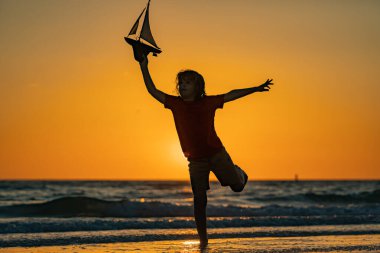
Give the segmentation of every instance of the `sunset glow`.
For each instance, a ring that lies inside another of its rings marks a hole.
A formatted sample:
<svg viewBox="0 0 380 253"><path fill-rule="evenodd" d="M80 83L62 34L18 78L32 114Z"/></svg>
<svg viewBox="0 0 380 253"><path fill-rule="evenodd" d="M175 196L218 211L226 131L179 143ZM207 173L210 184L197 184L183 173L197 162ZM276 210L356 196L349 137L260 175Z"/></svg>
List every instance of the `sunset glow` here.
<svg viewBox="0 0 380 253"><path fill-rule="evenodd" d="M156 86L164 92L174 95L175 77L179 70L190 68L199 72L205 77L207 94L222 94L234 89L260 85L268 78L273 78L274 84L270 92L256 94L225 104L223 109L217 111L215 122L217 133L234 161L247 171L251 179L292 179L296 173L302 179L380 179L380 173L380 47L380 2L368 0L360 1L231 1L187 1L152 1L150 21L153 34L163 53L156 57L149 56L149 67ZM138 64L134 59L131 47L123 40L147 1L133 0L86 1L64 0L0 0L0 143L0 179L175 179L188 180L187 162L181 151L171 112L156 101L146 91Z"/></svg>

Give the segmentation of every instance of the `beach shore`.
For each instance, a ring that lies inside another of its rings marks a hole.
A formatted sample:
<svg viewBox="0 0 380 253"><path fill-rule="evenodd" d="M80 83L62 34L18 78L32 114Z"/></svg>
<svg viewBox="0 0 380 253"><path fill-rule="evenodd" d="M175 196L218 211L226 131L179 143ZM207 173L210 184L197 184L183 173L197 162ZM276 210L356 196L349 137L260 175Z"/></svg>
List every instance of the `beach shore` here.
<svg viewBox="0 0 380 253"><path fill-rule="evenodd" d="M179 252L211 252L209 253L224 252L380 252L380 235L376 234L374 235L341 235L319 236L283 237L236 238L230 238L210 239L208 247L204 251L200 251L198 242L194 240L170 240L160 241L138 242L116 243L94 244L69 245L59 246L27 247L12 247L0 249L0 253L30 253L73 252L79 253L128 252L142 252L147 253L152 252L166 252L170 253Z"/></svg>
<svg viewBox="0 0 380 253"><path fill-rule="evenodd" d="M122 181L118 182L98 181L61 181L5 182L0 182L2 198L0 198L0 253L25 252L75 252L79 253L94 252L199 252L193 212L191 190L187 182L180 181L166 182L157 181L147 182ZM212 183L208 208L208 223L209 246L204 252L380 252L380 222L379 181L362 182L350 181L324 181L292 182L264 181L262 182L249 182L249 186L244 194L237 195L226 189Z"/></svg>

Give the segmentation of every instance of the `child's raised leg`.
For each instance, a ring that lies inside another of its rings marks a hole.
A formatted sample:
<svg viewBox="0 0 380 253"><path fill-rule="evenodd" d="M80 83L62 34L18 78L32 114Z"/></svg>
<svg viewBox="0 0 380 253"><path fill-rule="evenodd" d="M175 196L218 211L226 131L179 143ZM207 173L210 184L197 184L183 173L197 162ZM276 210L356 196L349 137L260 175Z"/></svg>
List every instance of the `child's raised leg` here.
<svg viewBox="0 0 380 253"><path fill-rule="evenodd" d="M229 186L235 192L241 192L244 188L247 182L248 178L247 174L238 166L234 164L232 160L227 151L224 149L211 157L210 161L213 173L215 174L222 186Z"/></svg>

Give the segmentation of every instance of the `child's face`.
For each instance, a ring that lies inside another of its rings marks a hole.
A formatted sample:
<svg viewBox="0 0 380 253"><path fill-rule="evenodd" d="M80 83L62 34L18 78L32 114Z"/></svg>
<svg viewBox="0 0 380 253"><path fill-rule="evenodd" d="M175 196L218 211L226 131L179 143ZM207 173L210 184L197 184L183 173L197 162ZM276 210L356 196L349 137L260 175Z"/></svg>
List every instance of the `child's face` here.
<svg viewBox="0 0 380 253"><path fill-rule="evenodd" d="M182 98L182 99L192 101L190 100L194 100L196 96L196 86L195 81L189 78L183 78L179 83L179 92Z"/></svg>

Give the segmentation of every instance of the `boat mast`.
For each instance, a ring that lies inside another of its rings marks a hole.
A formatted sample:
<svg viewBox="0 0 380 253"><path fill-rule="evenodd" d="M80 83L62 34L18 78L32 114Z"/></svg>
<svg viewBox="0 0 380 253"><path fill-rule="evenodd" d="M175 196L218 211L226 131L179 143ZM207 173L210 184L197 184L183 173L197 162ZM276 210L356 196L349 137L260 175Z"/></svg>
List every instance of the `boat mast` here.
<svg viewBox="0 0 380 253"><path fill-rule="evenodd" d="M137 41L141 42L140 41L140 39L142 31L144 26L145 20L147 18L146 15L147 15L150 3L150 0L148 0L147 7L145 8L144 9L140 16L142 16L143 14L142 22L139 22L139 26L140 28L138 33L136 33L137 37Z"/></svg>

